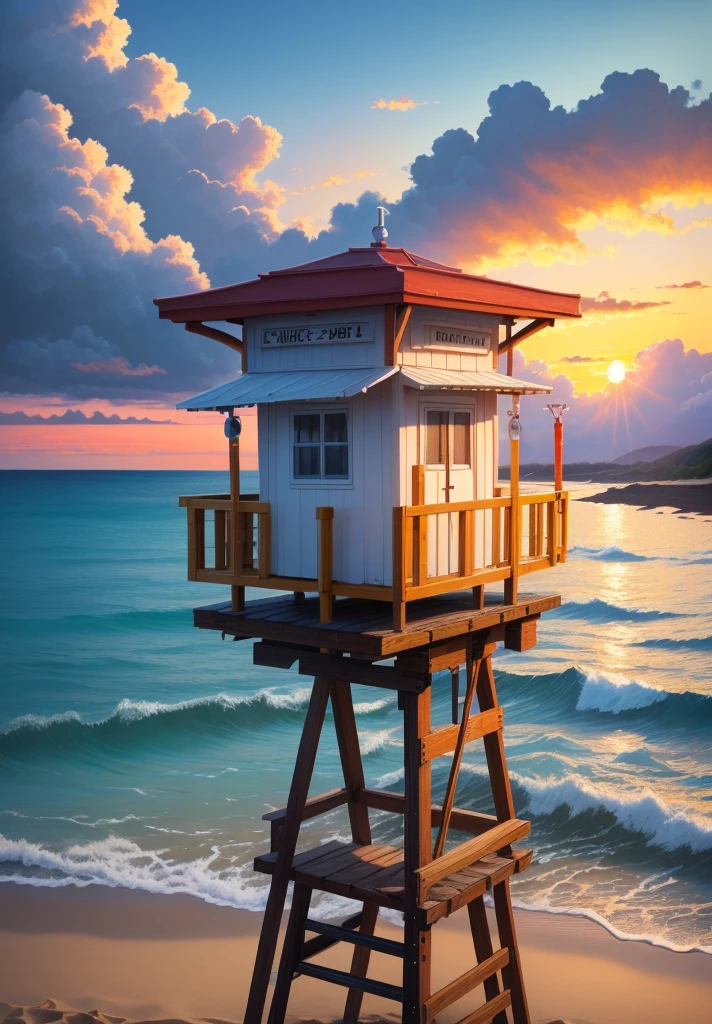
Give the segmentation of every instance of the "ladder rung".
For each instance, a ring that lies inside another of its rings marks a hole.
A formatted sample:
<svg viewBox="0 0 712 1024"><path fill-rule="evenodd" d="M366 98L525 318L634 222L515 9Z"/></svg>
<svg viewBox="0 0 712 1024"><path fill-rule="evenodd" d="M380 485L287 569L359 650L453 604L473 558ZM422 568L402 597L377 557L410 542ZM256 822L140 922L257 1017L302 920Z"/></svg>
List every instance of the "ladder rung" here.
<svg viewBox="0 0 712 1024"><path fill-rule="evenodd" d="M362 977L320 965L301 962L296 967L297 973L349 988L358 990L403 1003L403 988L386 983Z"/></svg>
<svg viewBox="0 0 712 1024"><path fill-rule="evenodd" d="M330 937L335 941L346 941L379 952L403 958L404 954L404 944L397 941L363 933L343 926L338 926L313 920L307 918L306 925L306 930Z"/></svg>
<svg viewBox="0 0 712 1024"><path fill-rule="evenodd" d="M507 1009L511 1004L511 995L509 989L488 1001L477 1009L460 1020L456 1024L489 1024L497 1014Z"/></svg>
<svg viewBox="0 0 712 1024"><path fill-rule="evenodd" d="M302 946L301 959L308 960L333 946L342 939L332 937L322 934L305 941ZM360 926L362 922L362 912L358 912L357 914L343 921L340 927L349 933Z"/></svg>

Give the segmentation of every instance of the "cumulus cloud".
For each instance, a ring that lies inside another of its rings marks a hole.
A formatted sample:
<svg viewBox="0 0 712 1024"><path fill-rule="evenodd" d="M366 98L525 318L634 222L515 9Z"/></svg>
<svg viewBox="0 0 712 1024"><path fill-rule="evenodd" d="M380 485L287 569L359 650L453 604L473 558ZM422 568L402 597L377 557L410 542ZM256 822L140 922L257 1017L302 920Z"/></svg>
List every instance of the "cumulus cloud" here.
<svg viewBox="0 0 712 1024"><path fill-rule="evenodd" d="M564 374L556 374L541 360L527 360L519 350L514 351L514 376L550 385L554 388L549 401L566 403L570 409L565 415L565 457L567 461L606 461L635 448L653 444L674 444L682 446L699 443L712 435L712 353L701 353L694 349L685 350L681 339L669 339L652 344L637 354L634 366L620 385L609 384L602 392L576 394L572 380ZM550 415L539 408L536 398L522 400L522 438L521 457L524 462L547 462L552 460L552 432ZM501 442L503 455L508 451L504 437ZM502 411L508 407L508 401L502 400Z"/></svg>
<svg viewBox="0 0 712 1024"><path fill-rule="evenodd" d="M404 95L398 98L387 100L380 98L376 99L372 104L372 109L383 109L391 111L405 111L413 109L421 105L425 104L419 103Z"/></svg>
<svg viewBox="0 0 712 1024"><path fill-rule="evenodd" d="M662 286L657 286L658 289L707 289L709 286L702 283L698 280L691 281L680 284L670 284Z"/></svg>
<svg viewBox="0 0 712 1024"><path fill-rule="evenodd" d="M570 356L564 356L558 362L572 364L586 364L603 361L600 359L596 359L592 357L575 354Z"/></svg>
<svg viewBox="0 0 712 1024"><path fill-rule="evenodd" d="M121 424L136 425L160 425L175 424L172 420L157 420L146 417L140 418L133 416L123 417L117 414L107 415L100 411L95 411L89 416L79 409L67 409L64 413L45 416L38 414L28 414L22 411L6 412L0 412L0 425L26 426L31 425L113 425Z"/></svg>
<svg viewBox="0 0 712 1024"><path fill-rule="evenodd" d="M355 172L349 177L345 177L339 174L333 175L321 182L322 187L331 187L349 183L353 181L375 176L375 172L364 169Z"/></svg>
<svg viewBox="0 0 712 1024"><path fill-rule="evenodd" d="M602 291L597 297L581 297L581 313L600 313L610 316L639 313L652 308L669 305L670 301L643 301L621 300L615 298L606 291Z"/></svg>
<svg viewBox="0 0 712 1024"><path fill-rule="evenodd" d="M7 274L0 370L8 392L90 397L158 397L200 390L235 372L235 361L224 348L157 321L152 297L242 280L262 271L313 259L369 240L376 205L385 201L376 191L365 191L356 202L334 205L328 229L311 239L298 226L283 230L278 217L284 191L265 174L279 157L281 134L252 114L235 121L219 119L206 108L190 110L190 89L169 59L152 52L130 59L125 50L131 27L117 12L117 0L6 0L0 46L0 141L5 171L0 205L9 228L0 243ZM552 106L542 91L527 81L500 87L489 96L489 112L475 136L461 128L446 132L411 167L412 186L389 205L391 239L440 259L479 267L527 258L537 262L581 258L587 250L581 232L597 223L624 232L677 230L660 205L693 206L712 194L712 100L692 104L685 88L668 88L651 70L606 77L600 92L569 110ZM413 109L415 100L379 100L379 109Z"/></svg>

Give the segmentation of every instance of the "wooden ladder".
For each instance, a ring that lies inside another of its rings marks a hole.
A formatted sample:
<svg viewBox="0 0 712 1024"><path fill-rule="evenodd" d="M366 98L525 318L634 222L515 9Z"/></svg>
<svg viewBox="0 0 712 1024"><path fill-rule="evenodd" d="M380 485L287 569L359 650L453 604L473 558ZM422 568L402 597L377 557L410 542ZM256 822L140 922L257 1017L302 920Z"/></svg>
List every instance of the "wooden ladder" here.
<svg viewBox="0 0 712 1024"><path fill-rule="evenodd" d="M379 686L391 679L404 715L404 794L366 789L349 681L374 680L374 666L325 654L309 654L309 664L333 672L337 661L340 679L316 674L286 807L265 815L272 828L272 851L255 859L255 869L273 875L243 1024L261 1024L288 886L294 881L293 899L267 1024L283 1024L292 984L301 974L348 988L343 1021L356 1024L364 994L369 993L401 1004L403 1024L428 1024L447 1007L481 986L486 1000L462 1018L459 1024L509 1024L530 1024L510 897L509 877L529 865L532 851L514 851L511 846L529 832L529 824L515 817L502 737L503 715L497 701L491 658L495 645L469 635L397 658L395 666L379 668ZM467 907L476 963L470 970L434 993L431 989L431 929L436 920ZM465 744L479 737L484 743L496 817L455 808L455 794ZM433 731L430 722L432 672L440 668L455 668L466 661L466 687L461 720ZM326 707L330 699L344 777L344 787L312 798L307 796ZM332 841L299 853L295 852L301 822L346 803L352 832L352 843ZM308 917L313 892L329 892L361 901L363 910L339 924L321 922ZM372 843L368 807L395 811L404 814L403 847ZM377 980L367 975L372 950L403 960L401 986ZM431 803L431 760L448 753L454 755L442 806ZM403 941L374 935L380 906L404 912ZM312 959L340 941L354 946L349 973L316 963ZM500 945L495 950L484 903L487 891L493 899ZM472 838L445 851L449 827L471 832ZM274 661L284 668L284 644ZM263 644L259 664L268 663ZM471 714L476 695L480 712Z"/></svg>

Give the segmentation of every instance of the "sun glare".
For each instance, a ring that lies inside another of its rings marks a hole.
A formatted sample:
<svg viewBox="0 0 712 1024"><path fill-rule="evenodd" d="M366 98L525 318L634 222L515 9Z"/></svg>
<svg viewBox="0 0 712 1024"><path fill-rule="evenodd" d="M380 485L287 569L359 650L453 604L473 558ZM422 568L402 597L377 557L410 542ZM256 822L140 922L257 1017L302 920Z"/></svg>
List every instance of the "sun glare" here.
<svg viewBox="0 0 712 1024"><path fill-rule="evenodd" d="M626 373L626 368L624 364L621 360L613 360L607 368L607 376L610 383L619 384L625 379Z"/></svg>

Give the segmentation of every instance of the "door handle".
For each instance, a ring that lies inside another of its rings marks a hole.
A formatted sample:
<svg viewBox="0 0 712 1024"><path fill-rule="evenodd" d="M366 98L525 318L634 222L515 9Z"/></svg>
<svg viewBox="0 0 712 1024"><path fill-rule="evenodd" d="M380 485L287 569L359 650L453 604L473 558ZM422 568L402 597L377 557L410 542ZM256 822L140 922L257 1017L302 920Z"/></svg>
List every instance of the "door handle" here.
<svg viewBox="0 0 712 1024"><path fill-rule="evenodd" d="M450 490L455 488L455 485L450 484L452 485L443 486L443 490Z"/></svg>

